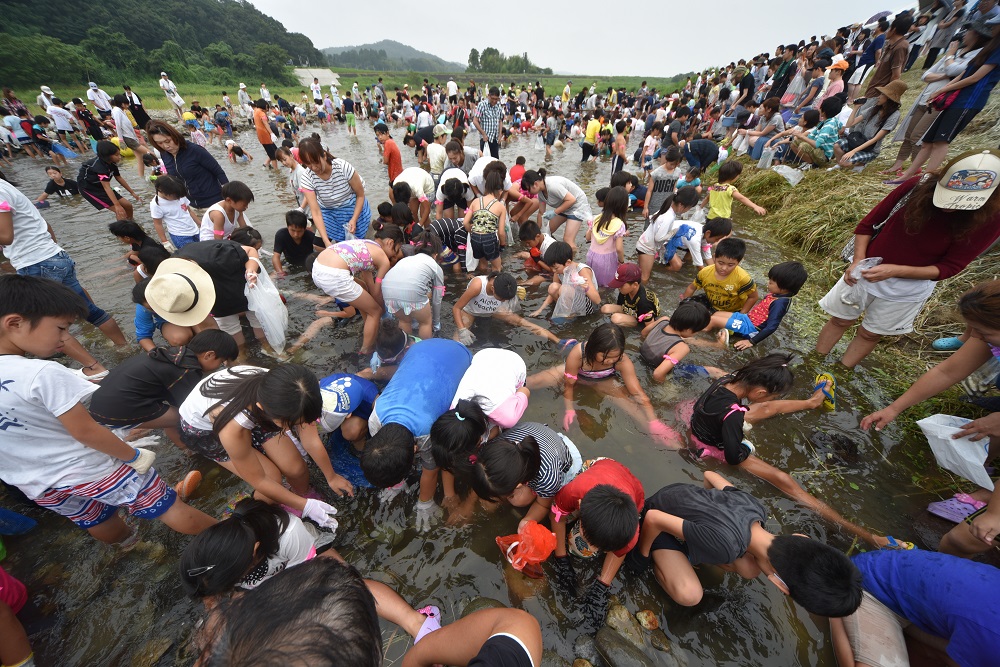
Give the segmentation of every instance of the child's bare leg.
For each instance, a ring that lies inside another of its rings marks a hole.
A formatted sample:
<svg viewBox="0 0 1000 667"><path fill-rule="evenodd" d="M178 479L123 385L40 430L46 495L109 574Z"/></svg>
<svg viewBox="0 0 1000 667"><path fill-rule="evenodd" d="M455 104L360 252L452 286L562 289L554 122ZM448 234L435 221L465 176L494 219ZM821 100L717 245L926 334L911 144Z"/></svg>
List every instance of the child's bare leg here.
<svg viewBox="0 0 1000 667"><path fill-rule="evenodd" d="M637 253L637 262L640 268L641 274L641 284L646 285L650 278L655 259L653 255L642 253Z"/></svg>
<svg viewBox="0 0 1000 667"><path fill-rule="evenodd" d="M600 393L608 397L618 406L624 411L628 413L633 420L638 424L644 427L650 420L646 411L638 404L635 401L624 386L620 384L614 379L609 378L593 383L592 386Z"/></svg>
<svg viewBox="0 0 1000 667"><path fill-rule="evenodd" d="M98 329L117 346L123 346L127 344L127 339L114 318L112 317L105 322L98 326Z"/></svg>
<svg viewBox="0 0 1000 667"><path fill-rule="evenodd" d="M824 397L823 388L815 391L809 400L778 400L751 404L745 418L748 423L753 424L776 415L819 408L823 403Z"/></svg>
<svg viewBox="0 0 1000 667"><path fill-rule="evenodd" d="M831 507L806 491L787 473L765 462L756 456L752 455L739 465L742 469L771 484L787 496L800 503L824 518L840 526L853 535L868 543L880 548L888 544L885 537L877 537L868 531L845 519Z"/></svg>
<svg viewBox="0 0 1000 667"><path fill-rule="evenodd" d="M319 295L306 292L287 292L286 295L292 298L311 301L319 305L324 305L333 301L333 298L327 295Z"/></svg>
<svg viewBox="0 0 1000 667"><path fill-rule="evenodd" d="M365 579L365 583L369 591L375 599L378 616L383 619L398 625L412 637L416 637L426 617L414 609L397 593L387 585L370 579Z"/></svg>
<svg viewBox="0 0 1000 667"><path fill-rule="evenodd" d="M711 315L709 326L702 331L709 331L726 328L725 327L733 313L724 311L717 311Z"/></svg>
<svg viewBox="0 0 1000 667"><path fill-rule="evenodd" d="M321 317L310 324L307 328L291 346L289 346L287 351L291 354L297 351L310 341L326 326L333 324L333 317Z"/></svg>
<svg viewBox="0 0 1000 667"><path fill-rule="evenodd" d="M498 257L495 259L490 261L491 271L502 271L502 261L500 257Z"/></svg>
<svg viewBox="0 0 1000 667"><path fill-rule="evenodd" d="M86 375L92 375L103 372L107 369L89 353L75 337L71 336L64 342L64 353L68 356L82 365Z"/></svg>
<svg viewBox="0 0 1000 667"><path fill-rule="evenodd" d="M382 313L382 309L369 292L362 292L361 296L349 303L354 307L361 311L364 316L363 335L362 348L358 351L364 355L373 352L378 329Z"/></svg>
<svg viewBox="0 0 1000 667"><path fill-rule="evenodd" d="M27 660L33 654L27 634L11 607L0 601L0 664L7 665L18 665Z"/></svg>
<svg viewBox="0 0 1000 667"><path fill-rule="evenodd" d="M678 272L682 269L683 263L680 255L675 253L668 263L666 267L667 271L674 272Z"/></svg>
<svg viewBox="0 0 1000 667"><path fill-rule="evenodd" d="M434 338L432 306L429 304L422 308L411 313L411 317L417 320L419 336L423 340ZM410 316L405 319L409 320Z"/></svg>
<svg viewBox="0 0 1000 667"><path fill-rule="evenodd" d="M112 545L124 541L132 534L132 530L127 526L119 514L116 513L108 520L87 529L91 536L100 541L106 544Z"/></svg>
<svg viewBox="0 0 1000 667"><path fill-rule="evenodd" d="M183 346L190 342L194 335L194 330L190 327L177 325L169 323L165 323L161 328L161 333L169 345L174 346Z"/></svg>
<svg viewBox="0 0 1000 667"><path fill-rule="evenodd" d="M543 284L546 282L546 278L540 274L536 274L527 280L518 284L522 286L535 286Z"/></svg>
<svg viewBox="0 0 1000 667"><path fill-rule="evenodd" d="M611 322L619 326L626 327L635 327L638 325L638 321L635 317L619 312L611 314ZM602 311L603 313L603 306Z"/></svg>
<svg viewBox="0 0 1000 667"><path fill-rule="evenodd" d="M494 313L493 317L506 323L524 328L539 336L548 340L551 342L558 343L560 339L550 331L518 315L511 313Z"/></svg>
<svg viewBox="0 0 1000 667"><path fill-rule="evenodd" d="M697 575L684 553L667 549L659 549L651 553L655 578L662 588L677 604L690 607L699 604L704 594L703 588Z"/></svg>
<svg viewBox="0 0 1000 667"><path fill-rule="evenodd" d="M558 386L562 381L565 365L561 364L552 368L540 371L527 377L525 386L532 391L539 389Z"/></svg>
<svg viewBox="0 0 1000 667"><path fill-rule="evenodd" d="M159 519L163 523L174 530L182 534L195 535L217 523L217 520L189 505L177 497L174 503Z"/></svg>

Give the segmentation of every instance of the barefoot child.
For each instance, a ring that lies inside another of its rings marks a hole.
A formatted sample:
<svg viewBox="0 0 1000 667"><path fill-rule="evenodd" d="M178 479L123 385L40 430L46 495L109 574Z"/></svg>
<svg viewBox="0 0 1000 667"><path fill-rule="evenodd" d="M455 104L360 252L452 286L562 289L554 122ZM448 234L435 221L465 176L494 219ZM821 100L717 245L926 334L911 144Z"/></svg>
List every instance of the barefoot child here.
<svg viewBox="0 0 1000 667"><path fill-rule="evenodd" d="M112 210L118 220L133 218L133 208L131 203L119 197L110 185L113 176L132 196L136 201L141 203L142 199L119 173L118 165L122 158L119 148L112 141L97 141L96 156L81 165L77 180L82 195L97 210Z"/></svg>
<svg viewBox="0 0 1000 667"><path fill-rule="evenodd" d="M0 477L38 504L64 516L102 542L125 548L134 545L140 535L126 524L118 513L120 506L137 518L158 519L179 532L195 535L216 522L212 518L184 503L151 467L156 455L151 451L133 448L93 420L80 400L90 397L96 387L54 361L42 360L62 351L72 323L88 311L83 299L55 280L11 274L0 276L0 351L4 356L4 390L0 392L0 410L6 426L0 433Z"/></svg>
<svg viewBox="0 0 1000 667"><path fill-rule="evenodd" d="M732 232L732 221L728 218L715 218L705 222L702 226L702 236L701 249L702 267L713 265L715 261L714 256L715 251L719 243L730 236Z"/></svg>
<svg viewBox="0 0 1000 667"><path fill-rule="evenodd" d="M200 241L207 241L228 239L235 227L246 227L250 224L245 213L254 198L253 193L249 187L240 181L230 181L222 186L221 193L223 200L210 206L203 215L200 225Z"/></svg>
<svg viewBox="0 0 1000 667"><path fill-rule="evenodd" d="M528 280L527 284L532 285L540 284L546 280L551 280L553 271L551 267L544 263L543 258L544 254L555 241L551 235L542 232L537 223L533 221L526 221L520 225L518 235L520 241L527 250L516 254L515 256L524 260L524 268L526 272L536 274Z"/></svg>
<svg viewBox="0 0 1000 667"><path fill-rule="evenodd" d="M668 195L663 199L659 209L639 238L636 244L637 262L642 272L641 282L645 285L649 281L655 261L665 243L674 237L683 222L678 218L698 203L698 192L693 188L684 188Z"/></svg>
<svg viewBox="0 0 1000 667"><path fill-rule="evenodd" d="M732 204L734 199L749 207L760 216L767 214L764 208L757 205L740 193L734 184L742 172L743 164L733 158L724 162L720 167L718 173L718 184L708 187L708 196L701 201L702 206L708 205L709 209L707 216L709 220L720 217L725 218L732 218Z"/></svg>
<svg viewBox="0 0 1000 667"><path fill-rule="evenodd" d="M719 243L716 250L715 263L699 271L695 279L681 296L681 300L694 296L699 289L704 290L707 304L713 310L747 313L758 300L755 283L749 273L739 265L745 255L747 245L742 239L728 238Z"/></svg>
<svg viewBox="0 0 1000 667"><path fill-rule="evenodd" d="M488 170L484 177L485 193L470 202L464 217L464 227L469 234L468 241L474 257L479 260L478 271L485 271L488 263L492 271L499 271L503 268L500 256L503 248L506 244L506 225L507 211L501 199L504 187L503 176L498 170Z"/></svg>
<svg viewBox="0 0 1000 667"><path fill-rule="evenodd" d="M306 258L316 252L323 252L322 241L312 232L308 230L308 219L302 211L295 209L287 212L285 217L286 227L277 231L274 238L272 260L272 265L278 278L287 276L282 260L282 254L288 263L301 266L305 263Z"/></svg>
<svg viewBox="0 0 1000 667"><path fill-rule="evenodd" d="M520 310L520 297L524 296L524 288L518 286L514 277L508 273L492 272L486 276L476 276L471 279L466 290L459 298L453 307L453 315L456 325L456 333L453 339L470 346L476 339L470 328L478 317L489 317L497 319L514 326L521 326L552 342L558 343L560 339L554 334L547 330L526 320L518 314Z"/></svg>
<svg viewBox="0 0 1000 667"><path fill-rule="evenodd" d="M806 282L808 274L800 262L785 262L774 266L769 270L767 292L763 300L758 301L746 314L717 311L713 314L709 330L724 328L743 337L734 343L735 348L742 351L760 343L775 331L788 311L792 299Z"/></svg>
<svg viewBox="0 0 1000 667"><path fill-rule="evenodd" d="M597 311L601 301L592 269L585 264L578 263L573 260L573 249L567 242L557 241L550 245L543 257L544 262L553 269L553 282L549 285L546 299L530 317L538 317L552 304L558 302L564 288L575 292L571 300L572 312L565 317L574 317L582 315L592 315Z"/></svg>
<svg viewBox="0 0 1000 667"><path fill-rule="evenodd" d="M419 327L419 337L425 340L433 338L434 332L440 329L440 310L445 289L443 272L436 259L441 249L440 240L432 233L424 230L411 243L415 254L401 259L386 273L381 285L386 312L391 314L399 321L401 329L408 334L412 332L412 321L416 320Z"/></svg>

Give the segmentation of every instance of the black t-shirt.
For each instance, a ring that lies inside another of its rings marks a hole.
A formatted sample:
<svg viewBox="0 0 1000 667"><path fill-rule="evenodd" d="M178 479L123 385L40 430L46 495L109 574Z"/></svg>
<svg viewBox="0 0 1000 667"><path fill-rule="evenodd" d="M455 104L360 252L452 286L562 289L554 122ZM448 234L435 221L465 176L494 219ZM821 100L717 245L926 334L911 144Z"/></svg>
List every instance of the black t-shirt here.
<svg viewBox="0 0 1000 667"><path fill-rule="evenodd" d="M48 195L57 195L60 197L66 197L80 194L77 181L70 179L64 179L64 182L61 186L55 183L55 181L51 180L47 183L44 192Z"/></svg>
<svg viewBox="0 0 1000 667"><path fill-rule="evenodd" d="M704 174L710 164L718 160L719 150L718 145L712 141L707 139L695 139L690 141L686 144L686 148L700 161L700 168Z"/></svg>
<svg viewBox="0 0 1000 667"><path fill-rule="evenodd" d="M684 121L674 119L669 125L662 142L664 146L677 145L677 141L674 140L674 133L677 133L677 139L683 139L684 133Z"/></svg>
<svg viewBox="0 0 1000 667"><path fill-rule="evenodd" d="M354 113L354 107L355 103L352 99L346 98L342 100L343 109L345 113Z"/></svg>
<svg viewBox="0 0 1000 667"><path fill-rule="evenodd" d="M304 263L306 258L314 252L314 245L316 245L316 238L315 234L307 229L304 233L300 243L297 243L291 236L286 227L279 230L275 233L273 249L275 253L284 254L285 260L292 264L300 265Z"/></svg>
<svg viewBox="0 0 1000 667"><path fill-rule="evenodd" d="M487 639L476 656L468 663L468 667L533 667L530 655L519 641L506 634L496 634Z"/></svg>
<svg viewBox="0 0 1000 667"><path fill-rule="evenodd" d="M140 422L156 415L163 401L177 408L202 378L203 372L196 354L183 347L163 347L135 355L116 365L109 373L110 383L99 385L90 402L89 410L99 422L109 425L128 425Z"/></svg>
<svg viewBox="0 0 1000 667"><path fill-rule="evenodd" d="M646 501L645 510L655 509L683 519L682 530L689 560L693 564L707 564L720 565L732 563L746 552L750 542L751 526L756 522L764 523L768 515L762 504L750 494L731 486L724 489L706 489L701 486L678 482L664 487Z"/></svg>
<svg viewBox="0 0 1000 667"><path fill-rule="evenodd" d="M116 164L105 162L96 157L87 161L82 164L77 178L78 186L87 189L104 192L102 184L109 181L115 176L119 176L119 170Z"/></svg>
<svg viewBox="0 0 1000 667"><path fill-rule="evenodd" d="M723 450L727 463L736 466L749 456L749 450L742 443L744 435L743 430L744 412L733 407L742 405L736 395L722 384L732 377L719 380L696 402L691 421L691 433L704 443Z"/></svg>
<svg viewBox="0 0 1000 667"><path fill-rule="evenodd" d="M247 254L240 244L229 240L212 240L187 244L176 252L174 256L194 261L211 276L216 292L216 300L211 312L214 317L223 317L248 311L248 304L244 291L246 285L245 264L249 259Z"/></svg>
<svg viewBox="0 0 1000 667"><path fill-rule="evenodd" d="M753 75L748 72L741 80L739 84L739 90L738 97L742 97L741 103L745 104L748 100L752 99L756 88L756 82Z"/></svg>
<svg viewBox="0 0 1000 667"><path fill-rule="evenodd" d="M651 321L659 317L659 305L657 296L640 285L638 291L631 297L627 297L623 293L619 292L617 304L622 307L624 313L633 317L639 318L647 314L651 314L651 318L643 318L640 322Z"/></svg>
<svg viewBox="0 0 1000 667"><path fill-rule="evenodd" d="M433 143L434 138L433 135L433 130L434 126L429 125L417 130L414 135L417 138L418 142L422 141L428 144Z"/></svg>

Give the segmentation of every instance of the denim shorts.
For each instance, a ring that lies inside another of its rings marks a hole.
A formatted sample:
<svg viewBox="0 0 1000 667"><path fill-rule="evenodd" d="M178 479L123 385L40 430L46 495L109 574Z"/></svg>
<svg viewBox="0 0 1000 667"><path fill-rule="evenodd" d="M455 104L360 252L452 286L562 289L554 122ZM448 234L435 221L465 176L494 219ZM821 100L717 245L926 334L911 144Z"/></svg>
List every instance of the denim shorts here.
<svg viewBox="0 0 1000 667"><path fill-rule="evenodd" d="M199 234L195 234L190 236L180 236L172 234L168 232L168 236L171 242L178 250L186 245L190 243L198 242L200 238Z"/></svg>
<svg viewBox="0 0 1000 667"><path fill-rule="evenodd" d="M57 281L68 287L83 298L87 304L88 312L86 318L88 322L95 326L99 326L111 319L111 315L94 304L78 281L75 270L75 263L64 250L55 255L35 264L17 269L18 275L42 277Z"/></svg>

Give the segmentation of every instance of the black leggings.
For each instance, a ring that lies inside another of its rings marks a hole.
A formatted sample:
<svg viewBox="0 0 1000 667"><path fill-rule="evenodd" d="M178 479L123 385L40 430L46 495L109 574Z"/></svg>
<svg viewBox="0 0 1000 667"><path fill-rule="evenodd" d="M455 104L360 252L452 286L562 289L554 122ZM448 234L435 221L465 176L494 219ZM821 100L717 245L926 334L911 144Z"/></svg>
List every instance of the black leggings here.
<svg viewBox="0 0 1000 667"><path fill-rule="evenodd" d="M926 70L930 68L934 63L937 57L941 51L941 48L937 47L931 47L929 50L922 69Z"/></svg>
<svg viewBox="0 0 1000 667"><path fill-rule="evenodd" d="M592 144L586 142L582 142L581 145L582 151L582 155L581 162L586 162L588 159L597 155L596 146Z"/></svg>

